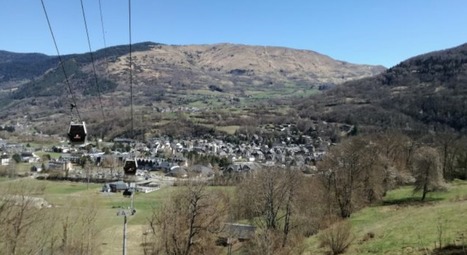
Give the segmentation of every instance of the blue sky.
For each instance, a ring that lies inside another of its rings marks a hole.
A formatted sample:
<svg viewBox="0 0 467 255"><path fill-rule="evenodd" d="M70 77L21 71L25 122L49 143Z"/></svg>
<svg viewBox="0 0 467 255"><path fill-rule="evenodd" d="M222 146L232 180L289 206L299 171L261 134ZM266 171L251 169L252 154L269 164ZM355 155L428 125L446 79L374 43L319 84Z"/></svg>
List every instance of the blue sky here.
<svg viewBox="0 0 467 255"><path fill-rule="evenodd" d="M235 43L252 45L279 46L316 51L336 59L361 64L379 64L390 67L410 57L427 52L453 47L467 42L467 1L463 0L292 0L285 1L267 0L132 0L132 43L149 41L171 44L192 44ZM40 0L3 0L0 4L0 49L15 52L38 52L52 55L56 53ZM44 0L61 55L62 54L89 52L81 9L80 0ZM107 46L128 44L128 0L101 0ZM104 47L99 11L99 0L83 0L90 34L92 49L96 50Z"/></svg>

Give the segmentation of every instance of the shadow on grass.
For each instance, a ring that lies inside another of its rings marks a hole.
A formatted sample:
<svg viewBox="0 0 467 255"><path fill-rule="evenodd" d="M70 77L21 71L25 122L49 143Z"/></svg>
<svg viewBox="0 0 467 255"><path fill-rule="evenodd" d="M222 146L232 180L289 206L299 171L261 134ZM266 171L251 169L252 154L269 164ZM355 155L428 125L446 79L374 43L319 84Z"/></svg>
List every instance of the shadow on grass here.
<svg viewBox="0 0 467 255"><path fill-rule="evenodd" d="M426 197L424 201L423 200L422 202L420 197L407 197L405 198L395 199L387 200L383 201L382 205L394 205L405 206L418 205L429 204L432 202L440 201L444 199L440 198L438 198Z"/></svg>
<svg viewBox="0 0 467 255"><path fill-rule="evenodd" d="M464 245L454 245L450 244L441 248L436 248L433 252L432 254L435 255L466 255L467 253L467 247Z"/></svg>

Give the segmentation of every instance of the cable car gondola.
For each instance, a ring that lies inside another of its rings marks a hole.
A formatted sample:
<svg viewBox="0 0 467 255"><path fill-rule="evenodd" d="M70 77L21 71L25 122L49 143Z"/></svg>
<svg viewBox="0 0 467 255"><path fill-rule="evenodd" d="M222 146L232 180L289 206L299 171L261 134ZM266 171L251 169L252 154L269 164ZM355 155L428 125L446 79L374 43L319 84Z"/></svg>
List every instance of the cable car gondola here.
<svg viewBox="0 0 467 255"><path fill-rule="evenodd" d="M135 175L138 167L137 162L135 159L126 159L125 162L124 167L124 171L125 175Z"/></svg>
<svg viewBox="0 0 467 255"><path fill-rule="evenodd" d="M86 139L87 133L85 122L79 123L75 123L71 122L70 125L68 133L68 137L71 144L76 145L84 144L86 143Z"/></svg>

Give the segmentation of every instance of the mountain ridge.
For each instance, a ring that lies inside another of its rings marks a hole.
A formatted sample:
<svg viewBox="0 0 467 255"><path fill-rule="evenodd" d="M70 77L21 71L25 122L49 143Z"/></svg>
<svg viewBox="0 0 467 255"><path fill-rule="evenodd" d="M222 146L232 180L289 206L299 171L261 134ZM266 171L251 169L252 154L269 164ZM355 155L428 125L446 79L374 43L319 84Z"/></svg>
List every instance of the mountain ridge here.
<svg viewBox="0 0 467 255"><path fill-rule="evenodd" d="M66 77L56 57L47 57L45 64L29 66L42 69L33 69L32 75L21 76L21 71L16 78L0 84L0 118L6 120L17 120L25 117L32 121L41 120L42 130L49 128L48 122L55 121L64 122L68 117L70 103L76 104L85 120L98 126L106 117L98 116L97 112L127 111L132 103L137 109L143 109L150 117L165 109L182 109L192 107L209 111L231 107L250 107L253 111L259 104L268 105L278 104L274 100L284 98L285 102L290 101L292 97L302 97L309 94L318 93L319 89L352 80L375 75L386 69L381 66L359 65L333 59L327 56L313 51L292 49L284 47L253 46L233 44L193 45L169 45L150 42L145 42L132 45L132 86L130 86L129 57L129 45L115 46L93 52L94 63L92 63L90 53L66 55L62 56ZM115 113L112 118L124 117ZM135 100L130 100L133 93ZM94 76L94 65L97 72Z"/></svg>
<svg viewBox="0 0 467 255"><path fill-rule="evenodd" d="M298 50L283 47L249 46L234 44L192 45L169 45L150 42L144 42L132 45L133 82L139 87L142 94L153 94L162 91L178 91L209 90L213 86L223 91L241 95L253 87L266 91L270 88L293 87L299 86L310 87L322 84L337 84L350 80L371 76L385 70L383 66L358 65L336 60L314 51ZM80 97L98 94L100 84L103 84L102 94L112 95L120 91L129 92L129 45L121 45L99 50L92 53L97 76L94 76L90 53L65 55L62 58L70 86ZM58 96L68 87L65 75L56 57L40 55L45 59L36 64L32 59L27 67L31 71L24 71L16 66L24 64L19 57L8 66L17 70L16 75L0 81L0 88L7 83L13 92L6 97L16 100L25 98ZM0 70L0 77L7 77Z"/></svg>
<svg viewBox="0 0 467 255"><path fill-rule="evenodd" d="M252 75L252 71L258 71L264 74L270 68L269 73L278 72L287 72L291 79L299 79L297 74L304 75L304 72L316 77L305 79L306 82L329 82L340 83L352 78L359 78L363 76L373 75L385 69L381 66L356 65L343 61L335 61L327 56L317 52L308 50L298 50L284 47L266 46L252 46L246 45L225 43L196 45L170 45L148 42L145 42L132 45L132 49L135 62L142 62L139 59L141 52L152 53L152 57L158 57L153 50L163 55L159 59L164 61L166 65L172 65L172 67L187 67L183 65L187 63L194 67L193 63L201 57L203 62L198 67L212 70L217 69L224 69L235 74L248 74ZM113 46L93 52L94 58L98 61L105 58L122 58L129 52L128 45L122 45L120 46ZM290 60L297 62L318 61L314 63L315 65L324 64L328 65L333 64L345 71L340 79L332 72L338 73L338 70L331 69L327 70L322 68L308 66L304 67L302 63L293 63ZM61 56L63 60L76 59L81 63L90 63L89 53L73 54ZM45 58L55 60L42 67L47 68L54 68L53 65L58 63L57 56L42 55ZM282 66L276 59L287 57L287 61L286 66ZM335 75L332 79L325 79L328 74ZM361 70L355 71L349 69L361 67ZM289 78L282 77L281 81L290 80ZM30 53L13 53L22 55ZM4 54L0 54L0 58L4 58ZM177 63L172 63L173 60L180 61ZM255 55L242 54L247 52ZM181 53L186 56L176 56ZM210 66L217 63L221 65ZM17 57L16 62L21 62ZM172 54L172 56L167 56L167 54ZM300 61L295 61L298 57ZM5 75L1 71L0 75ZM270 66L265 65L269 62ZM30 58L29 61L35 61ZM240 73L236 72L237 68Z"/></svg>

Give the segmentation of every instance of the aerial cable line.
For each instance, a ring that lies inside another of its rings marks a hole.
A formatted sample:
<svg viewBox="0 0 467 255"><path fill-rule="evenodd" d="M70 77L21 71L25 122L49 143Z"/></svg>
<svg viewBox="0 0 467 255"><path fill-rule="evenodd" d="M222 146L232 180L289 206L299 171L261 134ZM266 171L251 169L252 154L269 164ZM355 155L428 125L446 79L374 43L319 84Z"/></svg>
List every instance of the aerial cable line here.
<svg viewBox="0 0 467 255"><path fill-rule="evenodd" d="M128 0L129 24L129 64L130 69L129 71L130 93L130 97L131 117L131 136L133 140L134 136L134 126L133 107L133 86L132 67L132 48L131 19L131 0Z"/></svg>
<svg viewBox="0 0 467 255"><path fill-rule="evenodd" d="M105 32L103 18L103 14L102 9L101 0L99 0L99 10L100 14L101 28L103 36L104 50L107 46L106 43Z"/></svg>
<svg viewBox="0 0 467 255"><path fill-rule="evenodd" d="M103 118L104 122L106 120L102 103L102 98L96 70L95 62L94 59L91 46L89 33L87 23L84 7L83 2L84 1L80 0L82 13L83 18L86 32L88 45L93 69L94 78L98 93L99 102Z"/></svg>
<svg viewBox="0 0 467 255"><path fill-rule="evenodd" d="M41 0L41 2L46 19L48 24L49 30L51 34L60 64L62 70L65 77L65 79L67 86L69 90L69 94L71 95L72 101L72 109L75 108L79 121L82 122L78 107L76 103L76 99L70 84L68 76L65 69L61 55L58 48L57 44L51 25L46 8L43 0Z"/></svg>
<svg viewBox="0 0 467 255"><path fill-rule="evenodd" d="M101 0L99 0L99 9L101 25L102 36L103 40L104 48L103 47L105 63L106 67L105 69L105 73L108 74L108 66L107 56L106 51L105 53L107 47L105 33L104 22L102 8Z"/></svg>
<svg viewBox="0 0 467 255"><path fill-rule="evenodd" d="M105 74L108 76L109 65L108 60L107 53L108 55L107 48L106 39L105 35L104 20L103 16L101 0L99 0L99 9L101 25L102 34L104 47L103 50L104 54L105 70ZM113 105L113 100L110 101L111 105L111 109L114 115L116 115L115 108Z"/></svg>

